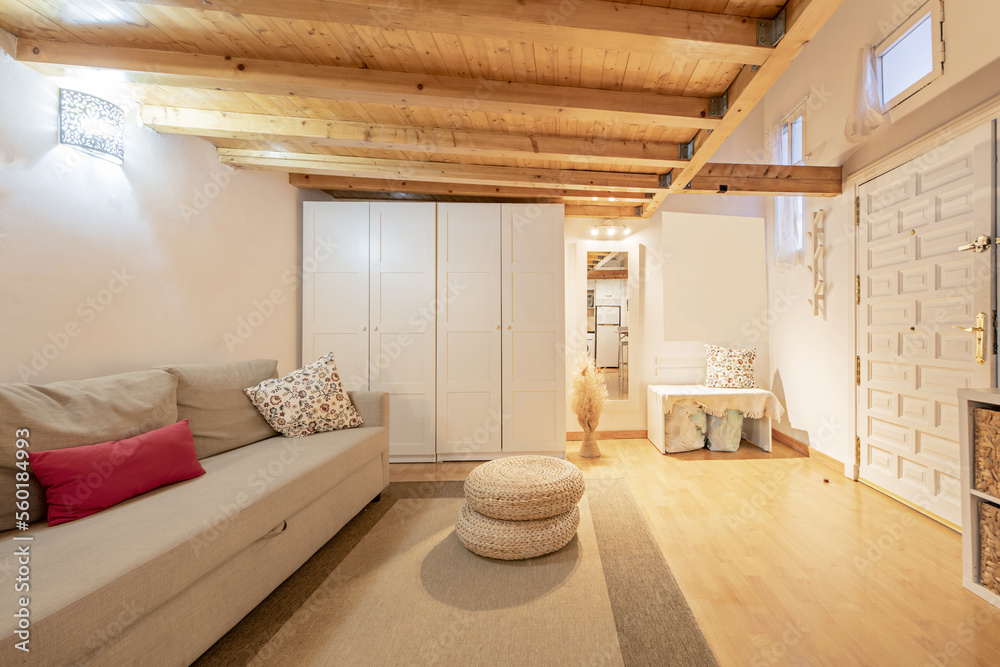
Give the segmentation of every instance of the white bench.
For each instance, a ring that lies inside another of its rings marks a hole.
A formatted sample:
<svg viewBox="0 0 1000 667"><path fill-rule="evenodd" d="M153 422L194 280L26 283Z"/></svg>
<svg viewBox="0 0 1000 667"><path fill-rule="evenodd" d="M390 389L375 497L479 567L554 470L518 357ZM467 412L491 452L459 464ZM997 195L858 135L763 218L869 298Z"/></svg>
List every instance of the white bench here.
<svg viewBox="0 0 1000 667"><path fill-rule="evenodd" d="M724 415L726 409L736 409L744 411L743 438L767 452L771 452L771 418L780 419L783 411L776 397L769 391L757 388L753 389L710 388L702 385L649 385L647 389L647 437L662 453L666 453L665 442L665 406L684 400L693 400L711 414ZM752 413L746 409L748 402L754 403L756 408Z"/></svg>

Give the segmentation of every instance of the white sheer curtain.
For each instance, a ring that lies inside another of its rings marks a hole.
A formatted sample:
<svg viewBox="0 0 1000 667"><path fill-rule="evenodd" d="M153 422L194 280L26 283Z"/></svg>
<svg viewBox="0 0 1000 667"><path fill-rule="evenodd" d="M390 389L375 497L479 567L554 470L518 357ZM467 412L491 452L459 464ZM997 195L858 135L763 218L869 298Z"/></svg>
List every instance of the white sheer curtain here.
<svg viewBox="0 0 1000 667"><path fill-rule="evenodd" d="M804 237L803 232L804 210L804 196L775 196L774 204L775 266L786 268L804 263ZM786 133L791 129L783 123L779 123L772 128L769 139L772 164L790 164L789 141Z"/></svg>
<svg viewBox="0 0 1000 667"><path fill-rule="evenodd" d="M858 73L855 103L845 125L845 137L853 143L859 143L883 126L889 119L883 114L878 89L878 83L875 67L874 48L868 44L862 51Z"/></svg>

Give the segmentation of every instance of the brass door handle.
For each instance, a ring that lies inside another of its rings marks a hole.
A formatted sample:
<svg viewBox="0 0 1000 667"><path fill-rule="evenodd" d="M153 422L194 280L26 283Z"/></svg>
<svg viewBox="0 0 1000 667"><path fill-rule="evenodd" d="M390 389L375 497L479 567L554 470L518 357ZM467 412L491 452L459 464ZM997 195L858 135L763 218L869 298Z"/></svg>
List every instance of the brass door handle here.
<svg viewBox="0 0 1000 667"><path fill-rule="evenodd" d="M972 243L957 247L959 251L972 250L977 253L982 253L986 251L986 249L990 247L992 243L992 239L985 235L979 235Z"/></svg>
<svg viewBox="0 0 1000 667"><path fill-rule="evenodd" d="M952 328L975 334L976 340L976 360L978 364L985 364L984 344L985 338L985 312L978 312L976 319L976 327L967 327L953 326Z"/></svg>

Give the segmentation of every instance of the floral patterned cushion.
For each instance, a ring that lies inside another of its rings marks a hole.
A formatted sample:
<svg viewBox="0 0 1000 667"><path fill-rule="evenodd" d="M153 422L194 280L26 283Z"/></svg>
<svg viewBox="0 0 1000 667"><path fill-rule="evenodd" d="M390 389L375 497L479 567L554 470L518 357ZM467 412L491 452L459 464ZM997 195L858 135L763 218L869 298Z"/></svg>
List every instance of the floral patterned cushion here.
<svg viewBox="0 0 1000 667"><path fill-rule="evenodd" d="M754 377L754 365L756 354L756 349L749 349L728 348L712 345L706 345L707 370L705 386L717 388L756 388Z"/></svg>
<svg viewBox="0 0 1000 667"><path fill-rule="evenodd" d="M362 417L351 402L340 380L332 352L311 364L280 378L268 379L243 391L275 431L287 437L298 437L321 432L357 427L363 424Z"/></svg>

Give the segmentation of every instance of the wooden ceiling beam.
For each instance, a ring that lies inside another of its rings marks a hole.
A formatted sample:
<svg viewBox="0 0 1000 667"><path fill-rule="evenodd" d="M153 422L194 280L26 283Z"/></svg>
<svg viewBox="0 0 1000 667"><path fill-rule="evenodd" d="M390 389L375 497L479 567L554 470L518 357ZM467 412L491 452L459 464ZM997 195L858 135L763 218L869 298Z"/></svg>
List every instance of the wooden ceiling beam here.
<svg viewBox="0 0 1000 667"><path fill-rule="evenodd" d="M614 269L610 270L589 271L587 275L587 280L612 279L628 279L628 269Z"/></svg>
<svg viewBox="0 0 1000 667"><path fill-rule="evenodd" d="M840 195L843 190L843 167L825 167L711 163L707 165L692 179L684 192L699 194L774 195L799 195L829 197Z"/></svg>
<svg viewBox="0 0 1000 667"><path fill-rule="evenodd" d="M522 42L672 56L688 59L760 65L768 58L773 48L758 45L756 23L753 18L598 0L405 0L136 0L144 4L322 22L366 26L389 30L421 31L473 36Z"/></svg>
<svg viewBox="0 0 1000 667"><path fill-rule="evenodd" d="M635 218L639 217L635 207L594 205L573 205L567 204L565 207L565 217L604 219Z"/></svg>
<svg viewBox="0 0 1000 667"><path fill-rule="evenodd" d="M652 216L669 193L684 193L686 187L699 173L725 141L756 106L807 44L819 31L844 0L789 0L785 6L786 32L766 62L755 69L749 66L744 66L727 91L728 109L720 123L712 132L700 131L696 135L692 159L686 167L672 170L670 191L659 191L645 208L644 217Z"/></svg>
<svg viewBox="0 0 1000 667"><path fill-rule="evenodd" d="M309 174L334 175L402 180L494 185L500 184L521 187L544 188L558 187L587 190L634 192L657 191L659 179L657 175L578 170L552 170L515 167L365 158L341 156L219 148L220 161L233 166Z"/></svg>
<svg viewBox="0 0 1000 667"><path fill-rule="evenodd" d="M50 76L67 76L67 70L78 67L119 70L124 80L135 83L378 104L445 108L463 111L542 116L604 122L611 117L621 122L670 127L715 128L721 120L709 116L709 98L609 90L382 71L376 70L194 54L124 47L98 46L71 43L20 39L17 45L17 59Z"/></svg>
<svg viewBox="0 0 1000 667"><path fill-rule="evenodd" d="M550 187L530 187L502 186L368 178L359 178L292 173L288 176L290 184L301 189L314 189L328 191L347 191L389 193L401 193L469 197L535 198L541 197L571 200L602 202L613 205L617 202L634 205L646 202L649 198L643 193L618 192Z"/></svg>
<svg viewBox="0 0 1000 667"><path fill-rule="evenodd" d="M687 160L679 160L679 145L630 141L544 136L533 136L433 128L408 127L284 116L144 105L140 112L144 123L157 131L206 137L260 141L287 141L310 145L379 150L387 150L506 159L532 159L602 164L611 161L621 161L662 170L686 165Z"/></svg>

